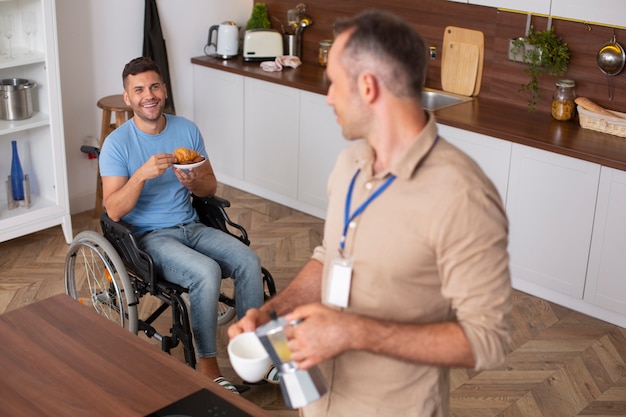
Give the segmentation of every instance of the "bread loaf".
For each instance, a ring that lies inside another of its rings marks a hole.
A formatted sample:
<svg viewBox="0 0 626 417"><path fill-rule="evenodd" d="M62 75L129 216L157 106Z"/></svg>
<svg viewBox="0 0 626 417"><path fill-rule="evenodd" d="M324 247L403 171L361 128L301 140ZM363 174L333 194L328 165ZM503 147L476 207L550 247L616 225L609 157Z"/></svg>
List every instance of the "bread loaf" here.
<svg viewBox="0 0 626 417"><path fill-rule="evenodd" d="M585 97L577 97L574 102L579 105L585 109L589 111L607 116L613 117L615 118L626 119L626 118L617 113L610 111L595 103L591 100Z"/></svg>

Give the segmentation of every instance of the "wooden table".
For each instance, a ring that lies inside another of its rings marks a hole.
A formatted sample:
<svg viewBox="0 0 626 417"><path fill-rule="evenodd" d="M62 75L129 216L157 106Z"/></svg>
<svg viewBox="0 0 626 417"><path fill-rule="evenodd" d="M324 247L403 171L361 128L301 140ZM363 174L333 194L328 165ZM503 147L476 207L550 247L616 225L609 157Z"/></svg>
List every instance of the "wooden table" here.
<svg viewBox="0 0 626 417"><path fill-rule="evenodd" d="M32 416L91 416L146 416L203 388L209 390L212 397L219 396L251 416L266 417L270 414L241 397L226 391L201 374L109 321L65 295L58 295L25 307L0 315L0 338L2 345L0 349L0 415L25 417Z"/></svg>

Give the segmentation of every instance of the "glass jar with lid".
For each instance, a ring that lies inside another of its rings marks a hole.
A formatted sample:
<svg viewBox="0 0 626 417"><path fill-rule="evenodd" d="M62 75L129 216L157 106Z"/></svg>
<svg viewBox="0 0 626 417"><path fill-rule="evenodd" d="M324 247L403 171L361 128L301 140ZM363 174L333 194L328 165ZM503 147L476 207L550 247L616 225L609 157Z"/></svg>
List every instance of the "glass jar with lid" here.
<svg viewBox="0 0 626 417"><path fill-rule="evenodd" d="M571 120L575 113L575 81L567 79L563 79L556 82L556 89L553 96L551 108L551 114L554 119L562 121Z"/></svg>
<svg viewBox="0 0 626 417"><path fill-rule="evenodd" d="M319 42L319 52L318 59L319 63L322 67L326 67L328 60L328 53L331 46L332 46L333 40L326 39Z"/></svg>

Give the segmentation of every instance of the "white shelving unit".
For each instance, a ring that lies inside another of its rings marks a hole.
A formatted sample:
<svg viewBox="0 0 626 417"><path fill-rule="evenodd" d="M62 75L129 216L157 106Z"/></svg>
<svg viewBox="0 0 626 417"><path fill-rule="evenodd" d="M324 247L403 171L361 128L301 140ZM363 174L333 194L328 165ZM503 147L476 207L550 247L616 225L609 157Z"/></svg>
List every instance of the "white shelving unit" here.
<svg viewBox="0 0 626 417"><path fill-rule="evenodd" d="M55 7L55 0L0 0L0 15L13 14L14 24L11 40L11 57L8 52L8 39L0 32L0 79L21 78L35 81L37 86L32 93L34 115L26 120L14 121L0 120L0 242L5 241L61 224L66 242L72 241L72 230L69 206L60 88ZM18 145L18 150L24 173L29 175L32 204L28 208L22 206L8 210L6 182L11 168L11 143L14 139ZM28 37L22 29L22 12L33 12L36 17L36 30Z"/></svg>

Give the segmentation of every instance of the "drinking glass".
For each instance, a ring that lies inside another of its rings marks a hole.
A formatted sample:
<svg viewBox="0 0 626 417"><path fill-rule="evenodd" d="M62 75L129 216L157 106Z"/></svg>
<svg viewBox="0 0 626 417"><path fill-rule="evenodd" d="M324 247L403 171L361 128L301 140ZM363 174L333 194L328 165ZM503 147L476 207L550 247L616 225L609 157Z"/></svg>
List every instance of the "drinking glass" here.
<svg viewBox="0 0 626 417"><path fill-rule="evenodd" d="M34 52L33 48L31 44L31 36L37 31L36 14L31 11L23 11L22 14L22 28L27 38L27 44L28 54L33 54Z"/></svg>
<svg viewBox="0 0 626 417"><path fill-rule="evenodd" d="M15 58L12 53L11 43L11 39L13 34L13 26L14 28L13 19L13 14L6 14L1 16L0 17L0 30L5 37L7 38L8 42L8 54L11 59Z"/></svg>

